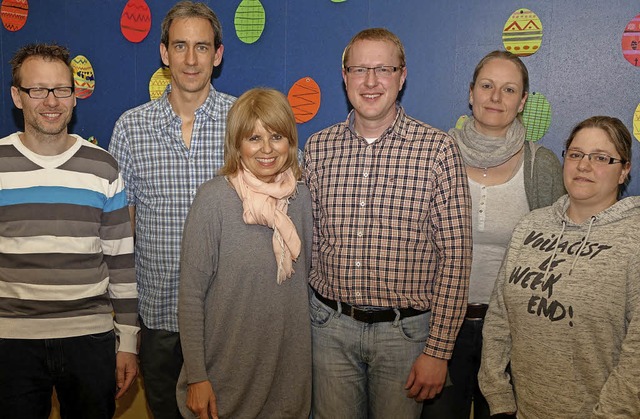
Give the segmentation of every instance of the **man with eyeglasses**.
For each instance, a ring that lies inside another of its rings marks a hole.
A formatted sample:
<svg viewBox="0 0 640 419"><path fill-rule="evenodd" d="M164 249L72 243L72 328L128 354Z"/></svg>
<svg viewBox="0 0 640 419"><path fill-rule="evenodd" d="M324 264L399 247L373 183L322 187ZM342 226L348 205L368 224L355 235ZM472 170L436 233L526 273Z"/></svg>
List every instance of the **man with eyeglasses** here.
<svg viewBox="0 0 640 419"><path fill-rule="evenodd" d="M471 263L471 237L470 200L464 166L455 142L446 134L407 115L397 99L407 76L404 49L397 36L385 29L373 28L357 33L344 50L342 75L353 110L346 120L311 136L306 144L304 178L311 191L314 215L313 255L310 282L313 292L310 303L313 335L313 418L318 419L343 417L356 418L419 418L423 400L432 398L442 390L447 374L447 365L466 309L469 272Z"/></svg>
<svg viewBox="0 0 640 419"><path fill-rule="evenodd" d="M176 385L183 362L177 312L180 269L180 251L184 222L199 185L214 177L223 163L226 117L235 97L217 91L212 84L213 69L221 64L224 50L221 24L217 16L205 3L180 1L170 9L162 22L160 52L163 63L170 68L171 82L162 97L125 112L115 124L109 148L119 163L125 180L128 201L136 236L136 272L140 297L141 340L140 359L147 401L155 418L180 418L176 398Z"/></svg>
<svg viewBox="0 0 640 419"><path fill-rule="evenodd" d="M115 410L115 400L125 393L137 375L137 295L134 268L133 243L123 181L114 158L101 148L68 131L67 127L76 103L68 49L58 45L30 44L19 49L12 59L12 100L24 116L24 132L17 132L0 140L0 389L0 416L14 418L47 418L50 412L52 392L55 388L62 412L72 418L111 418Z"/></svg>

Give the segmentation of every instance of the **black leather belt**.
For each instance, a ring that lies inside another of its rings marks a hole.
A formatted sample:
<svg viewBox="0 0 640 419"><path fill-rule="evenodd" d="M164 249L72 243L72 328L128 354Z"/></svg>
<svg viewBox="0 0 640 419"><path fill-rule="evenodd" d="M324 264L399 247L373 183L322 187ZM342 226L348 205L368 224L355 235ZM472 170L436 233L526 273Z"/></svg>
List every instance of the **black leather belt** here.
<svg viewBox="0 0 640 419"><path fill-rule="evenodd" d="M356 320L370 324L382 322L393 322L396 318L396 313L394 309L376 310L371 310L361 309L342 302L340 304L342 313ZM400 319L420 315L428 312L410 308L399 308ZM320 301L334 310L338 311L338 302L328 299L321 295L316 291L314 291L316 298Z"/></svg>
<svg viewBox="0 0 640 419"><path fill-rule="evenodd" d="M470 303L467 307L465 318L471 320L480 320L484 319L488 308L488 304L474 303Z"/></svg>

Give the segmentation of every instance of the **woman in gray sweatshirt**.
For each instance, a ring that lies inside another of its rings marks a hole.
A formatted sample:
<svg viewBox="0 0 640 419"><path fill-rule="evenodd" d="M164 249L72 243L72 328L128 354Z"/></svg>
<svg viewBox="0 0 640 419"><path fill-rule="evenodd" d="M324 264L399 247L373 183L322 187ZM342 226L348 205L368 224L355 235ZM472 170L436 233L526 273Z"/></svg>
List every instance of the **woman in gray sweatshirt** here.
<svg viewBox="0 0 640 419"><path fill-rule="evenodd" d="M597 116L583 121L574 128L566 144L563 178L568 193L551 206L530 212L517 225L498 276L484 325L482 359L479 380L481 389L489 404L492 414L516 412L519 418L640 418L640 322L633 318L640 313L640 239L636 231L640 221L640 197L630 197L619 200L621 190L628 179L631 162L631 135L619 119Z"/></svg>

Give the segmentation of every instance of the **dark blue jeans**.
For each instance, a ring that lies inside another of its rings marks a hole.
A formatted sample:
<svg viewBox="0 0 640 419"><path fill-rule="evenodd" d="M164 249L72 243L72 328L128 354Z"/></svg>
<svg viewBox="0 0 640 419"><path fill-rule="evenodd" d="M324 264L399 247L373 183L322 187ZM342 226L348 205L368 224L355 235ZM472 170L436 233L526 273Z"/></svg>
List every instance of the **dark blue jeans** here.
<svg viewBox="0 0 640 419"><path fill-rule="evenodd" d="M54 387L60 404L60 413L62 418L112 418L115 411L115 333L111 331L103 333L77 337L54 339L0 339L0 418L23 419L47 419L50 413L52 392Z"/></svg>
<svg viewBox="0 0 640 419"><path fill-rule="evenodd" d="M441 393L433 401L424 401L422 418L429 419L469 419L473 401L474 419L488 419L490 415L488 405L478 386L477 375L480 367L481 357L483 320L469 320L465 319L457 338L452 358L449 363L449 373L452 385L445 387Z"/></svg>

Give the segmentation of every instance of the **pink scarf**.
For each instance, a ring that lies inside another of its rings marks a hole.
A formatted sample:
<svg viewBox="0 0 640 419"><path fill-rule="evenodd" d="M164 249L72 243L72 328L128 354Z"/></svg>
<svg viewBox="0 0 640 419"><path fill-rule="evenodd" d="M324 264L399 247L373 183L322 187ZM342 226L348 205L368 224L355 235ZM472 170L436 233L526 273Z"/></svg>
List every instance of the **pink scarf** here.
<svg viewBox="0 0 640 419"><path fill-rule="evenodd" d="M301 242L296 230L295 226L287 214L288 206L288 198L296 191L296 180L291 169L277 175L274 181L270 183L266 183L258 179L249 171L244 170L241 164L238 172L233 177L229 176L228 179L235 189L243 203L243 219L246 224L258 224L268 226L274 230L272 242L277 264L277 283L280 284L294 273L293 264L301 252Z"/></svg>

